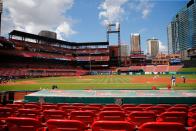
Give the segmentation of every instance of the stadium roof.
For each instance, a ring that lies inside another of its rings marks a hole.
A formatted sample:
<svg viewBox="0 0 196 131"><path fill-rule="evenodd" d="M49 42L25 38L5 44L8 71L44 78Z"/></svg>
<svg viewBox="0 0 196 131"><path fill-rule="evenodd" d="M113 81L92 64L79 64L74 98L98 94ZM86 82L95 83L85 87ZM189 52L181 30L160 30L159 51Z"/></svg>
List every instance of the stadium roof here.
<svg viewBox="0 0 196 131"><path fill-rule="evenodd" d="M52 44L57 44L71 46L90 46L109 45L109 43L107 42L81 42L83 43L71 42L65 41L51 38L37 35L33 34L20 31L14 30L9 33L9 37L12 38L12 36L17 36L23 38L25 40L26 38L31 39L32 39L40 41L44 41Z"/></svg>

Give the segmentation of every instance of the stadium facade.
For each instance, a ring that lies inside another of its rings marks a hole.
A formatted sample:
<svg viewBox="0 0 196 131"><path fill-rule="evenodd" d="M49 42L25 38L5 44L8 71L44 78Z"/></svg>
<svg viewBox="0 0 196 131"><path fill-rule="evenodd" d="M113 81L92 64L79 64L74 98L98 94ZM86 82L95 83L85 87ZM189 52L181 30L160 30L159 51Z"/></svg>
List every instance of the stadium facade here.
<svg viewBox="0 0 196 131"><path fill-rule="evenodd" d="M174 53L172 54L178 53L182 53L187 50L196 47L196 0L191 0L178 12L177 13L169 24L167 28L168 42L168 53Z"/></svg>

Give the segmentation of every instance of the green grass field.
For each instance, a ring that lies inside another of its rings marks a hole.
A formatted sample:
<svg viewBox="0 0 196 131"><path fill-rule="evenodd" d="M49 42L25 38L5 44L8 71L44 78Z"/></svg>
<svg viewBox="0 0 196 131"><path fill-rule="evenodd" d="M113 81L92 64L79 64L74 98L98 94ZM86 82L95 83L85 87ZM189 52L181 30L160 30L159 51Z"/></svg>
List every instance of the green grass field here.
<svg viewBox="0 0 196 131"><path fill-rule="evenodd" d="M178 71L181 72L196 72L196 68L182 68Z"/></svg>
<svg viewBox="0 0 196 131"><path fill-rule="evenodd" d="M158 88L166 88L169 83L170 85L170 75L159 75L159 77L157 80L153 80L153 75L131 76L116 75L108 76L110 75L105 75L99 76L101 75L97 75L95 76L91 76L71 77L55 77L39 78L23 79L14 81L16 82L11 82L8 84L4 85L0 85L0 91L7 90L34 90L47 89L51 89L52 85L57 85L59 90L60 89L151 89L152 86L156 86ZM185 83L185 84L181 82L181 76L177 74L177 82L176 87L173 88L176 89L196 89L196 75L184 75L187 79L187 83ZM146 79L146 82L142 82L143 79Z"/></svg>

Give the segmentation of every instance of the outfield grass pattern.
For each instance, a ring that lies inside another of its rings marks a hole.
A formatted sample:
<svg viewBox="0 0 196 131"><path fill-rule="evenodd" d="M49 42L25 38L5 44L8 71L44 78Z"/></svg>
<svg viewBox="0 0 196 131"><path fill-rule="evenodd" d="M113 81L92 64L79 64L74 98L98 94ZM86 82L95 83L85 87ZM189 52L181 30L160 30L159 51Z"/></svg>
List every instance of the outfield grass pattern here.
<svg viewBox="0 0 196 131"><path fill-rule="evenodd" d="M96 75L94 76L87 76L67 77L58 77L38 78L26 79L20 80L16 80L16 81L9 84L4 85L0 85L0 90L34 90L47 89L51 89L52 85L57 85L59 89L151 89L152 87L153 86L157 86L159 88L166 88L168 84L168 82L162 83L135 83L135 81L133 81L133 78L142 79L155 77L152 75L146 75L141 77L141 78L137 76L133 76L113 75ZM196 82L192 82L194 83L177 83L176 87L173 88L175 89L196 89ZM196 75L185 75L186 78L196 80ZM166 78L170 80L171 75L159 75L160 79L165 78ZM180 80L181 75L177 75L177 79L178 77Z"/></svg>

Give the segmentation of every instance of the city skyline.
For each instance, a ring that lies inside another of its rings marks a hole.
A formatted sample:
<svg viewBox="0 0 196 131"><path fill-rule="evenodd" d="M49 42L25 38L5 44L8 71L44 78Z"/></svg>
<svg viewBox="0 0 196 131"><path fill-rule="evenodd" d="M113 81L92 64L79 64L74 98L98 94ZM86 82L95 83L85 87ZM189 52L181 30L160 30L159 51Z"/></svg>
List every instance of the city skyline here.
<svg viewBox="0 0 196 131"><path fill-rule="evenodd" d="M5 37L11 30L16 29L32 33L38 34L39 31L44 30L48 30L57 32L58 38L70 41L82 42L95 41L106 41L106 28L105 24L109 22L120 22L121 28L121 43L124 44L130 45L130 34L136 32L140 33L141 39L141 45L142 51L146 51L147 47L146 40L155 37L161 41L160 49L167 52L167 26L174 16L187 2L187 0L182 0L178 1L174 0L168 0L164 1L160 0L112 0L92 1L82 0L84 1L68 0L61 0L57 1L53 0L50 1L44 0L41 2L34 0L24 1L18 0L12 1L10 0L4 1L4 7L2 19L2 33ZM111 36L111 41L114 45L117 44L117 40L115 36ZM22 16L18 15L22 13Z"/></svg>

